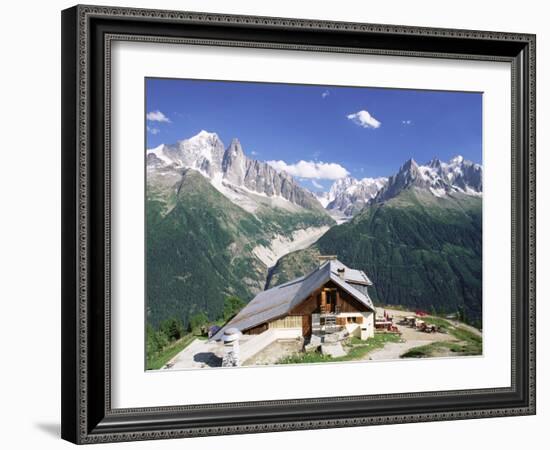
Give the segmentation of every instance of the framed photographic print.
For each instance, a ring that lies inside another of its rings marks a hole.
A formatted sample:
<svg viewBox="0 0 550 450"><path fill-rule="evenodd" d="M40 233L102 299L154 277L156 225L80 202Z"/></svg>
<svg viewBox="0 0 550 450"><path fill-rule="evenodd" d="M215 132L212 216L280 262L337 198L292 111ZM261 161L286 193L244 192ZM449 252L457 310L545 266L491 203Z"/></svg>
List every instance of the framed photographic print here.
<svg viewBox="0 0 550 450"><path fill-rule="evenodd" d="M89 6L76 6L62 12L62 184L63 188L62 373L62 437L76 443L88 443L535 414L535 35Z"/></svg>

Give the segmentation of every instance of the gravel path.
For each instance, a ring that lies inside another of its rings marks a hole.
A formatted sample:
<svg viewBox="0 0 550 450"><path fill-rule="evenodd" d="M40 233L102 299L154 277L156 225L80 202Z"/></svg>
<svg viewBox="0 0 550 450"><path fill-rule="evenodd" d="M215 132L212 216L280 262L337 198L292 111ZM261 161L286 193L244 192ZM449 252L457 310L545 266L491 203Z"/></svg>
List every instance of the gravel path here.
<svg viewBox="0 0 550 450"><path fill-rule="evenodd" d="M200 339L196 339L191 343L164 366L163 369L185 369L211 367L221 367L223 358L225 351L223 343L219 341L211 341ZM240 339L241 345L254 337L253 335L245 335Z"/></svg>
<svg viewBox="0 0 550 450"><path fill-rule="evenodd" d="M409 350L413 348L427 344L426 340L411 340L406 342L394 343L388 343L382 348L369 353L366 357L370 360L392 360L399 359L401 355L405 353Z"/></svg>
<svg viewBox="0 0 550 450"><path fill-rule="evenodd" d="M444 333L428 333L422 332L408 326L397 325L402 337L403 342L395 343L388 343L382 348L371 352L365 356L365 359L374 360L392 360L399 359L401 355L414 348L430 344L434 342L447 341L457 341L452 335ZM382 317L384 310L393 317L394 323L398 323L402 318L416 315L411 311L392 310L385 308L377 308L377 315Z"/></svg>
<svg viewBox="0 0 550 450"><path fill-rule="evenodd" d="M393 343L388 343L382 348L375 350L364 356L364 360L395 360L411 349L440 341L448 341L457 342L453 335L442 333L427 333L418 331L408 326L397 325L403 342ZM223 344L219 342L212 342L196 339L169 362L163 369L184 369L206 367L220 367L224 351ZM244 363L244 365L268 365L273 364L283 356L299 351L302 344L295 340L289 341L278 341L272 344ZM415 315L410 311L406 311L377 308L377 316L382 317L384 310L392 316L396 325L403 317ZM481 336L481 331L462 323L450 321L454 325L468 330ZM254 337L245 335L242 339L242 343Z"/></svg>
<svg viewBox="0 0 550 450"><path fill-rule="evenodd" d="M266 365L274 364L281 358L300 352L303 346L303 341L296 339L289 339L285 340L279 340L272 343L255 355L247 360L243 362L243 366Z"/></svg>
<svg viewBox="0 0 550 450"><path fill-rule="evenodd" d="M163 369L184 369L208 367L220 367L224 353L223 344L216 342L211 342L204 340L196 339L171 360Z"/></svg>

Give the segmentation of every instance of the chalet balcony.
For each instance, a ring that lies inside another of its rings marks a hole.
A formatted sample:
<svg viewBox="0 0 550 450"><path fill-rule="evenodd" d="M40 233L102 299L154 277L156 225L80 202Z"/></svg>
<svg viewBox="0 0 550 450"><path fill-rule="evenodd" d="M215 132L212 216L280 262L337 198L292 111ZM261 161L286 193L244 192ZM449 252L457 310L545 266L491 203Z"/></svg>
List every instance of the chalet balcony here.
<svg viewBox="0 0 550 450"><path fill-rule="evenodd" d="M337 306L331 308L331 305L321 305L318 313L312 314L312 331L314 334L321 335L329 334L338 332L344 329L343 325L336 323L338 322L337 317L340 313L340 308Z"/></svg>

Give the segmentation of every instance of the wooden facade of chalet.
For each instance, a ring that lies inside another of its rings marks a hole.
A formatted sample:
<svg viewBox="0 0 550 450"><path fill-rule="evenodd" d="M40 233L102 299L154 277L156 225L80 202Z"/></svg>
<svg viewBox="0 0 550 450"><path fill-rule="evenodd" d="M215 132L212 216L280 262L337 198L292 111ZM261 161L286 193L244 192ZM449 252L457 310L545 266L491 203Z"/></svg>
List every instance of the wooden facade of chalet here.
<svg viewBox="0 0 550 450"><path fill-rule="evenodd" d="M284 329L286 337L290 334L306 337L339 327L346 327L350 333L357 333L363 340L374 334L374 307L366 289L373 284L363 271L349 268L337 260L329 260L307 275L261 292L219 331L212 339L216 340L220 339L225 329L234 328L245 334L260 334L269 329Z"/></svg>
<svg viewBox="0 0 550 450"><path fill-rule="evenodd" d="M303 302L291 309L289 313L282 318L278 318L258 325L247 330L243 330L243 334L259 334L265 331L270 327L275 328L279 327L277 322L285 321L280 328L293 328L301 326L302 330L302 336L309 337L312 332L312 315L317 314L321 315L332 314L336 314L336 324L342 326L348 323L353 323L362 324L364 319L362 315L352 316L343 316L342 313L357 313L368 312L369 308L331 281L329 281L323 286L310 294Z"/></svg>

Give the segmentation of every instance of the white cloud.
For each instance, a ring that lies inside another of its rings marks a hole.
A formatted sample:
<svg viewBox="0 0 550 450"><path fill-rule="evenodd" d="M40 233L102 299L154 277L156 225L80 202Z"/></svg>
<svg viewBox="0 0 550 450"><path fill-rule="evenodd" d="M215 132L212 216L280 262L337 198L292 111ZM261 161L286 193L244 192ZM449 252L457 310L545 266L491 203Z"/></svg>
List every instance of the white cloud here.
<svg viewBox="0 0 550 450"><path fill-rule="evenodd" d="M330 91L326 90L321 94L322 99L323 98L324 99L330 95Z"/></svg>
<svg viewBox="0 0 550 450"><path fill-rule="evenodd" d="M362 110L355 113L347 115L348 119L353 121L356 124L364 128L369 128L376 129L380 127L381 123L375 118L366 110Z"/></svg>
<svg viewBox="0 0 550 450"><path fill-rule="evenodd" d="M259 153L255 151L252 151L249 153L253 156L257 156L258 154Z"/></svg>
<svg viewBox="0 0 550 450"><path fill-rule="evenodd" d="M400 122L404 125L410 125L412 124L412 120L403 120Z"/></svg>
<svg viewBox="0 0 550 450"><path fill-rule="evenodd" d="M346 176L350 173L343 167L336 163L330 163L307 161L302 160L294 164L287 164L285 161L280 160L276 161L267 161L267 163L277 170L280 171L284 171L293 176L308 179L320 179L335 180Z"/></svg>
<svg viewBox="0 0 550 450"><path fill-rule="evenodd" d="M323 189L323 186L314 179L311 179L311 182L314 187L318 189Z"/></svg>
<svg viewBox="0 0 550 450"><path fill-rule="evenodd" d="M159 133L160 133L160 129L152 127L147 126L147 131L152 134L155 135Z"/></svg>
<svg viewBox="0 0 550 450"><path fill-rule="evenodd" d="M169 123L171 122L169 118L162 113L161 111L157 110L156 111L152 111L147 113L147 120L155 122L164 122Z"/></svg>

